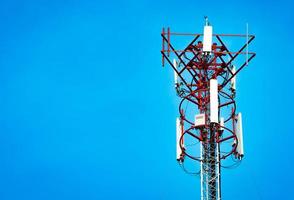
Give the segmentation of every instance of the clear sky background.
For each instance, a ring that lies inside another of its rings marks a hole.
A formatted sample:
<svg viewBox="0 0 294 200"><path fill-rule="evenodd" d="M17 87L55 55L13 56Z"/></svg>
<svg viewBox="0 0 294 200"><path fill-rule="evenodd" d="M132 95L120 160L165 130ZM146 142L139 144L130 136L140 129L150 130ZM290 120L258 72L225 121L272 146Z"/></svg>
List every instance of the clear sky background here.
<svg viewBox="0 0 294 200"><path fill-rule="evenodd" d="M258 53L248 68L244 69L238 79L238 108L243 114L243 120L246 157L241 166L233 170L223 170L222 181L222 199L236 199L240 200L257 199L293 199L293 111L293 27L294 15L292 1L176 1L172 0L158 1L132 1L56 0L33 1L1 0L0 6L0 200L57 200L61 199L82 200L138 199L145 200L157 200L200 199L200 179L186 174L180 169L175 159L175 120L178 101L173 88L173 73L170 67L162 68L160 51L161 45L160 31L163 26L169 26L174 30L180 32L202 32L203 16L208 15L216 33L245 33L245 22L249 23L251 33L257 35L251 49Z"/></svg>

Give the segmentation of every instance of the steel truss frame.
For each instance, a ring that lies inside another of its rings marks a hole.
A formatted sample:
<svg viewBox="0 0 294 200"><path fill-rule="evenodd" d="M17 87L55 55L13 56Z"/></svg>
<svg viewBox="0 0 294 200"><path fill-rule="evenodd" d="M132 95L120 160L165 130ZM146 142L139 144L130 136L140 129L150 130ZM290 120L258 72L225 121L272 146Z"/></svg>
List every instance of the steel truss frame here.
<svg viewBox="0 0 294 200"><path fill-rule="evenodd" d="M170 31L169 27L166 32L164 27L161 34L162 40L162 66L164 66L166 60L179 78L181 82L176 84L177 92L181 99L179 106L179 110L182 128L182 133L179 141L182 154L180 162L183 162L185 157L195 160L200 162L201 168L201 199L220 199L220 166L221 161L231 155L236 155L236 149L238 144L238 140L236 136L235 123L236 109L235 92L227 84L257 55L253 52L248 52L248 47L255 37L254 35L235 34L212 34L218 44L213 42L211 54L202 51L203 45L201 41L202 34L178 33ZM219 97L219 113L221 113L221 109L231 105L231 112L224 122L232 127L222 126L218 123L210 123L209 116L209 79L219 79L223 81L218 85ZM205 114L206 121L205 126L200 127L196 127L193 121L186 116L183 106L184 102L190 102L198 108L198 112ZM236 51L230 51L223 41L223 37L247 37L247 42ZM184 141L184 136L189 136L200 142L200 156L194 156L187 152L185 148ZM171 43L171 36L176 37L194 36L192 40L184 49L176 49ZM247 55L247 60L239 65L234 73L232 70L232 64L239 55ZM233 140L234 144L229 152L222 153L220 149L223 144L229 140ZM178 67L174 65L171 59L171 54L178 62ZM226 61L224 57L230 58Z"/></svg>

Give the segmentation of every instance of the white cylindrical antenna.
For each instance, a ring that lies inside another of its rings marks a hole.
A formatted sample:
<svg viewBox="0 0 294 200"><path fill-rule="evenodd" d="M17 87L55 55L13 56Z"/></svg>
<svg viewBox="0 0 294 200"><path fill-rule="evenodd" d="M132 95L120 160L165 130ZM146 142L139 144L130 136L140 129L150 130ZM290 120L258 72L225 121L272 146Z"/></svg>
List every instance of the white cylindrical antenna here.
<svg viewBox="0 0 294 200"><path fill-rule="evenodd" d="M212 48L212 33L213 31L212 26L206 25L204 27L203 42L203 52L211 52Z"/></svg>
<svg viewBox="0 0 294 200"><path fill-rule="evenodd" d="M240 112L237 117L237 123L236 134L238 141L237 152L239 155L239 159L243 159L242 158L244 154L243 140L243 136L242 121L242 115Z"/></svg>
<svg viewBox="0 0 294 200"><path fill-rule="evenodd" d="M236 75L231 79L231 88L232 90L236 90ZM234 76L235 72L236 73L236 69L234 65L231 70Z"/></svg>
<svg viewBox="0 0 294 200"><path fill-rule="evenodd" d="M249 26L247 22L246 24L246 65L248 65L248 60L249 46L249 42L248 44L249 40Z"/></svg>
<svg viewBox="0 0 294 200"><path fill-rule="evenodd" d="M218 111L219 106L218 97L218 83L217 79L210 79L210 122L213 123L219 123L218 117L219 109Z"/></svg>
<svg viewBox="0 0 294 200"><path fill-rule="evenodd" d="M174 76L175 88L178 84L178 75L176 71L174 71ZM176 59L173 59L173 64L175 69L177 69L178 64L177 63Z"/></svg>
<svg viewBox="0 0 294 200"><path fill-rule="evenodd" d="M180 139L182 134L182 130L181 123L179 118L176 118L176 158L179 162L181 159L181 154L182 152L180 146Z"/></svg>

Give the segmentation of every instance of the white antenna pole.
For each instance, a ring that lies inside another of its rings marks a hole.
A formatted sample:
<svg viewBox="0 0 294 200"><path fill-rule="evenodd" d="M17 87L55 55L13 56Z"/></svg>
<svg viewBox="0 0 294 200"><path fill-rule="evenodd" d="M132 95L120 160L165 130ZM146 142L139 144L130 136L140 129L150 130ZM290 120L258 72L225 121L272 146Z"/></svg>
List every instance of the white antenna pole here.
<svg viewBox="0 0 294 200"><path fill-rule="evenodd" d="M231 87L234 92L236 89L236 74L231 80ZM236 73L236 69L234 65L231 70L234 75Z"/></svg>
<svg viewBox="0 0 294 200"><path fill-rule="evenodd" d="M178 118L176 118L176 158L179 162L181 158L181 152L182 154L180 146L181 130L181 126L180 119Z"/></svg>
<svg viewBox="0 0 294 200"><path fill-rule="evenodd" d="M178 84L178 75L176 71L174 71L174 76L175 88ZM173 59L173 64L175 69L177 69L177 63L176 59Z"/></svg>
<svg viewBox="0 0 294 200"><path fill-rule="evenodd" d="M237 148L239 155L239 159L241 160L244 154L243 139L243 135L242 120L242 115L240 112L237 117L237 134L238 144Z"/></svg>
<svg viewBox="0 0 294 200"><path fill-rule="evenodd" d="M218 116L219 113L218 112L219 105L218 100L218 83L217 79L210 79L210 123L219 123Z"/></svg>
<svg viewBox="0 0 294 200"><path fill-rule="evenodd" d="M212 42L213 30L212 26L206 25L205 27L204 25L203 41L203 52L205 52L210 53L212 50Z"/></svg>
<svg viewBox="0 0 294 200"><path fill-rule="evenodd" d="M247 22L246 24L246 45L247 43L246 48L247 46L246 51L246 64L248 67L248 60L249 46L248 42L249 40L249 26Z"/></svg>

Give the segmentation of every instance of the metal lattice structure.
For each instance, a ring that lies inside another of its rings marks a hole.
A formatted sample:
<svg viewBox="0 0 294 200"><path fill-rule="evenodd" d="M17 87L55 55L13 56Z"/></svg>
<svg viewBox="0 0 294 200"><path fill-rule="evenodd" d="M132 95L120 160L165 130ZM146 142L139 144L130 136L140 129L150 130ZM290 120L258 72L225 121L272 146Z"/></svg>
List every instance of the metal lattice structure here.
<svg viewBox="0 0 294 200"><path fill-rule="evenodd" d="M167 32L163 29L161 34L162 38L162 66L167 61L174 71L175 77L175 87L177 94L180 98L179 109L180 116L177 119L177 160L182 165L189 159L200 163L200 168L199 173L201 181L201 199L214 200L221 199L220 183L221 170L223 161L232 156L233 163L229 166L234 166L242 160L244 154L243 147L242 122L241 113L237 114L236 99L236 75L246 66L256 54L248 51L248 46L256 36L245 34L212 34L212 28L206 19L203 34L173 33L168 27ZM230 51L222 38L244 38L242 46L238 49L234 51ZM176 48L172 43L172 39L176 41L177 37L193 37L189 44L183 48ZM243 54L243 61L236 60ZM196 145L190 145L186 143L198 144Z"/></svg>

